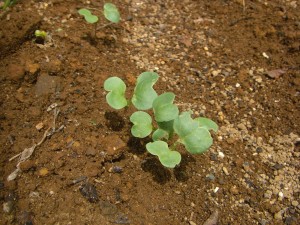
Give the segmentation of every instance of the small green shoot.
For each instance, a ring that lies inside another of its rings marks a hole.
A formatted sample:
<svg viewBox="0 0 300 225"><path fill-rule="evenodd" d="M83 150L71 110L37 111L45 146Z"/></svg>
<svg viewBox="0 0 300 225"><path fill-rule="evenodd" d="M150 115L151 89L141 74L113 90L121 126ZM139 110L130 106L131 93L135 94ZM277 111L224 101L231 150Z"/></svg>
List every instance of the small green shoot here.
<svg viewBox="0 0 300 225"><path fill-rule="evenodd" d="M3 10L4 10L8 7L13 5L16 4L17 0L4 0L2 5L1 8Z"/></svg>
<svg viewBox="0 0 300 225"><path fill-rule="evenodd" d="M41 38L45 40L47 36L47 32L40 30L36 30L35 33L36 38L40 37Z"/></svg>
<svg viewBox="0 0 300 225"><path fill-rule="evenodd" d="M98 22L98 18L97 16L92 14L90 10L83 8L79 10L78 9L78 13L83 16L84 16L84 17L87 22L92 24Z"/></svg>
<svg viewBox="0 0 300 225"><path fill-rule="evenodd" d="M103 7L103 13L105 18L112 23L118 23L120 20L120 14L117 8L114 4L110 3L105 3ZM83 8L78 10L78 13L84 17L87 22L91 24L95 24L94 31L94 36L96 36L97 24L99 20L99 17L93 14L89 9Z"/></svg>
<svg viewBox="0 0 300 225"><path fill-rule="evenodd" d="M184 145L188 152L195 154L199 154L205 152L212 145L213 140L209 131L211 130L217 132L218 128L217 124L211 120L203 117L201 117L194 119L191 116L192 112L184 112L180 114L177 106L173 103L175 98L175 94L171 92L168 92L158 95L153 88L159 77L157 73L153 72L144 72L138 76L131 101L137 110L147 110L152 108L157 127L152 135L153 142L148 143L146 146L147 151L152 154L157 156L164 167L173 168L181 162L181 154L175 149L177 144L180 143ZM109 92L106 97L108 104L115 109L120 109L128 105L128 102L125 97L126 85L120 78L112 77L106 80L104 84L104 89ZM132 135L139 138L144 138L151 134L153 128L151 116L147 113L142 111L137 111L131 115L130 120L133 124L131 131ZM167 142L173 138L174 134L179 138L174 143L170 149Z"/></svg>

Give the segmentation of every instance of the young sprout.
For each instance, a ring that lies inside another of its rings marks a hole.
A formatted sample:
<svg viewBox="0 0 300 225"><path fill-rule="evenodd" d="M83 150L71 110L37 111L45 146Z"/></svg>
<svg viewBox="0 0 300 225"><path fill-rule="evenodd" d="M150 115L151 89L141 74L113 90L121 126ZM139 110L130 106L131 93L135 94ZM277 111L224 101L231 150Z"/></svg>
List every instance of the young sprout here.
<svg viewBox="0 0 300 225"><path fill-rule="evenodd" d="M4 10L8 7L13 5L18 1L16 0L4 0L0 7L1 8Z"/></svg>
<svg viewBox="0 0 300 225"><path fill-rule="evenodd" d="M83 16L84 16L85 20L89 23L93 24L97 22L98 22L98 18L97 16L92 14L90 10L83 8L79 10L78 9L78 13Z"/></svg>
<svg viewBox="0 0 300 225"><path fill-rule="evenodd" d="M105 18L109 21L113 23L118 23L120 20L120 14L117 8L114 4L110 3L105 3L103 9L103 13ZM89 9L83 8L79 10L78 9L78 13L83 16L87 22L91 24L95 24L94 29L94 36L96 36L97 24L97 23L99 20L98 16L92 14L92 13Z"/></svg>
<svg viewBox="0 0 300 225"><path fill-rule="evenodd" d="M120 14L117 8L114 4L110 3L105 3L104 5L104 9L103 11L105 18L111 22L116 23L118 23L120 20Z"/></svg>
<svg viewBox="0 0 300 225"><path fill-rule="evenodd" d="M35 43L40 44L44 44L45 41L47 37L47 32L40 30L35 30L35 34L34 32L36 38L35 41Z"/></svg>
<svg viewBox="0 0 300 225"><path fill-rule="evenodd" d="M174 104L175 94L171 92L164 93L158 96L152 86L158 81L159 75L153 72L144 72L138 77L131 102L139 110L147 110L152 108L157 127L157 128L152 135L153 142L148 143L146 146L148 152L158 157L159 161L166 167L173 168L181 162L181 156L179 152L175 150L177 144L180 143L184 145L188 152L192 154L199 154L204 152L212 145L213 141L209 131L212 130L217 132L218 128L217 124L211 120L203 117L201 117L194 119L191 116L192 112L184 112L180 114L178 107ZM112 77L106 80L104 84L104 89L109 91L106 98L109 105L116 109L120 109L128 105L125 97L126 85L120 78ZM136 137L143 138L151 134L153 126L151 117L148 113L141 111L137 111L131 115L130 120L133 124L131 131L132 135ZM178 138L169 149L167 141L172 138L175 133Z"/></svg>
<svg viewBox="0 0 300 225"><path fill-rule="evenodd" d="M42 39L46 39L47 35L48 34L44 31L38 30L35 31L35 36L37 37L41 37Z"/></svg>

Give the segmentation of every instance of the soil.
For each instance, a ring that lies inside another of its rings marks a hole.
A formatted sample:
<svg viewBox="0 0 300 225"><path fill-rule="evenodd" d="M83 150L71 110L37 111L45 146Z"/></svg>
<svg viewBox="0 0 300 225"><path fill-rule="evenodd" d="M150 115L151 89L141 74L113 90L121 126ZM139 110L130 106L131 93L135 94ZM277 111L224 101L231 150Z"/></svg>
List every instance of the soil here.
<svg viewBox="0 0 300 225"><path fill-rule="evenodd" d="M168 0L112 0L119 9L122 17L121 23L108 25L101 13L104 1L62 0L22 0L1 13L0 46L0 136L0 199L1 205L0 224L156 224L262 224L300 224L299 173L300 144L299 131L300 115L299 111L300 79L300 37L299 2L290 0L209 0L184 0L180 1ZM219 126L219 132L213 133L214 143L208 151L200 155L183 154L181 165L173 169L165 169L156 158L146 152L145 145L151 138L138 139L131 137L129 116L135 110L131 107L117 111L109 107L105 99L104 80L111 76L118 76L124 80L127 86L128 97L132 93L136 76L145 71L155 71L161 76L155 88L159 94L170 90L176 94L175 102L181 110L192 110L194 117L203 116L213 119ZM100 20L95 36L93 25L87 24L77 11L81 7L93 8ZM19 165L20 171L14 179L8 180L10 174L17 169L18 159L13 157L34 146L33 154ZM34 33L37 29L46 31L48 35L45 41L35 39Z"/></svg>

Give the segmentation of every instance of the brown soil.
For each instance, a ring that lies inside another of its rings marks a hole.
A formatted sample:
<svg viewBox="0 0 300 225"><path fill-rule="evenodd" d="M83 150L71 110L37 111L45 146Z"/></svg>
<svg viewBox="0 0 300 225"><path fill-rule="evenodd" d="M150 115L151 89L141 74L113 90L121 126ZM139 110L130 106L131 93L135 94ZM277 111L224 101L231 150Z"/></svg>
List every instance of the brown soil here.
<svg viewBox="0 0 300 225"><path fill-rule="evenodd" d="M300 217L299 152L300 35L299 2L290 0L245 0L245 8L242 0L167 0L163 1L155 0L113 0L120 10L123 20L118 24L100 27L94 38L92 25L87 24L76 11L82 7L101 9L104 1L62 0L21 0L7 11L1 11L0 45L0 122L0 201L3 208L0 214L0 224L173 224L216 224L211 220L206 221L211 215L221 224L299 224ZM199 155L184 154L180 166L172 170L164 168L157 159L146 152L145 145L151 138L139 140L131 136L129 118L133 109L114 111L106 103L103 81L110 76L120 76L132 92L135 78L143 71L157 71L161 78L154 88L159 92L173 91L181 110L193 110L195 116L200 115L210 118L217 122L220 128L214 136L214 144L205 154ZM40 141L49 127L53 128L54 112L60 110L55 122L55 129L35 150L32 156L20 165L21 171L14 180L8 181L8 177L16 168L19 159L8 160ZM42 44L37 44L33 35L36 29L48 31L48 40ZM51 110L46 110L54 103L58 104ZM100 16L100 25L107 22Z"/></svg>

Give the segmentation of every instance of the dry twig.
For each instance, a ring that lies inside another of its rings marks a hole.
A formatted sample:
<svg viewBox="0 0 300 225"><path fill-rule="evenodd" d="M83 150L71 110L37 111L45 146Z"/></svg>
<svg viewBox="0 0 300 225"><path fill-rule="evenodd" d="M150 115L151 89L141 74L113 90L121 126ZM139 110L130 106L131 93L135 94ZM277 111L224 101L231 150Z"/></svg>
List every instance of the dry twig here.
<svg viewBox="0 0 300 225"><path fill-rule="evenodd" d="M50 127L44 132L43 136L40 141L29 148L25 148L22 152L16 155L9 159L9 161L11 161L18 157L19 157L18 164L17 162L16 169L8 176L7 180L9 181L14 180L21 171L20 166L20 164L28 159L33 154L34 150L44 142L47 138L47 137L51 137L54 133L58 132L64 128L64 126L63 125L57 129L55 128L56 126L56 120L58 116L59 112L59 111L56 107L54 110L54 117L52 127Z"/></svg>

